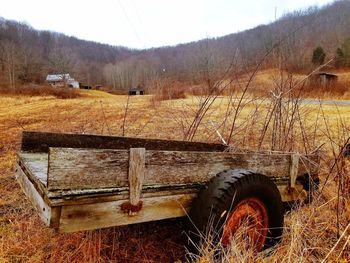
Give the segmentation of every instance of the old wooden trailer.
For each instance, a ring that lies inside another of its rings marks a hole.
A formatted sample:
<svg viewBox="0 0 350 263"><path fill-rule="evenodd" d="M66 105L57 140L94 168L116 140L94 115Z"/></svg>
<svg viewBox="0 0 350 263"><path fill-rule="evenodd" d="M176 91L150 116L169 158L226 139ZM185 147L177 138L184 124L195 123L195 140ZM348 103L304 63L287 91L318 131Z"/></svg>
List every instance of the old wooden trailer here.
<svg viewBox="0 0 350 263"><path fill-rule="evenodd" d="M185 216L189 216L198 231L205 232L209 218L214 218L214 222L221 226L218 237L224 246L240 224L247 219L256 231L262 238L256 237L259 249L275 243L281 234L283 223L283 213L282 202L305 199L310 188L309 182L317 181L319 158L318 154L304 155L288 153L243 153L231 152L225 145L203 143L105 136L31 132L23 132L21 149L16 166L16 177L27 197L33 204L46 225L60 232L69 232L102 228Z"/></svg>

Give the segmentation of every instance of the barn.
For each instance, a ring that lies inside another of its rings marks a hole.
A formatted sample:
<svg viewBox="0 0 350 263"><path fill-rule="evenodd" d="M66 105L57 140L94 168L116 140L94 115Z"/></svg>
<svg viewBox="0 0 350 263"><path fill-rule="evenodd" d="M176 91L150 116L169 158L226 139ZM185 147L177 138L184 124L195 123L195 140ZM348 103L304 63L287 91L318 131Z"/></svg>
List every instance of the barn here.
<svg viewBox="0 0 350 263"><path fill-rule="evenodd" d="M136 87L129 89L129 95L144 95L145 93L144 94L144 89L139 87Z"/></svg>
<svg viewBox="0 0 350 263"><path fill-rule="evenodd" d="M331 73L323 72L317 72L319 73L315 73L310 77L310 81L313 85L317 85L325 87L329 86L333 84L337 81L338 77L337 75Z"/></svg>

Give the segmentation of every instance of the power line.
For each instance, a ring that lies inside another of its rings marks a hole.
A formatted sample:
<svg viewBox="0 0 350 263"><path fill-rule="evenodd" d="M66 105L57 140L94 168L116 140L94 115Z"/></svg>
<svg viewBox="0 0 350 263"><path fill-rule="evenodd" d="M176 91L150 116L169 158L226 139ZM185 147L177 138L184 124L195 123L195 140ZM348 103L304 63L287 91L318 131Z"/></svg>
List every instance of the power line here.
<svg viewBox="0 0 350 263"><path fill-rule="evenodd" d="M137 19L141 26L142 25L144 24L142 18L141 20L140 12L139 14L137 6L134 1L135 0L131 0L132 7L134 8ZM149 40L148 34L145 32L144 31L142 35L147 38L145 39L148 40Z"/></svg>
<svg viewBox="0 0 350 263"><path fill-rule="evenodd" d="M134 33L139 42L142 44L143 48L145 48L145 46L138 33L137 32L137 31L128 15L124 7L121 2L121 0L118 0L118 2L125 16L128 21L128 22Z"/></svg>

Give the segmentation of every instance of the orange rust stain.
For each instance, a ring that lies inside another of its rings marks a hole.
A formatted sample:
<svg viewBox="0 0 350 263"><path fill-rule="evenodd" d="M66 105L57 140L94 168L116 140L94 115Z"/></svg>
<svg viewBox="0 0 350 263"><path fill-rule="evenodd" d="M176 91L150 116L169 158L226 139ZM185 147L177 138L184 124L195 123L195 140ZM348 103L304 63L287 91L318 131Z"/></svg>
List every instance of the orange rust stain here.
<svg viewBox="0 0 350 263"><path fill-rule="evenodd" d="M139 212L142 208L143 206L143 202L141 201L139 201L137 205L133 205L129 202L126 202L120 205L122 211L126 213L133 212Z"/></svg>

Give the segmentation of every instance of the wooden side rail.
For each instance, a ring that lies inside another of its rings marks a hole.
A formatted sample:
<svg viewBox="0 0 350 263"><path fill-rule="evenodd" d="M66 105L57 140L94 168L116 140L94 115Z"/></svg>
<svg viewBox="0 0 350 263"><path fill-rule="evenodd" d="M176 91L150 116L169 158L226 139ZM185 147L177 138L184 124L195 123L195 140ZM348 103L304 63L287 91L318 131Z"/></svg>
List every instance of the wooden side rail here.
<svg viewBox="0 0 350 263"><path fill-rule="evenodd" d="M205 183L216 174L226 169L238 168L245 169L260 173L272 177L284 177L289 178L291 170L295 165L291 166L292 159L290 154L274 154L270 155L255 153L235 153L225 152L221 153L213 152L198 152L160 151L146 150L145 153L144 185L155 185ZM128 175L130 158L128 150L110 150L67 148L50 148L48 170L48 181L47 186L49 191L54 190L91 189L114 187L125 187L129 186L129 179ZM317 174L318 170L318 155L310 155L299 159L298 168L293 177L306 174Z"/></svg>
<svg viewBox="0 0 350 263"><path fill-rule="evenodd" d="M134 138L109 136L90 135L82 134L54 133L44 132L36 132L24 131L22 135L22 146L21 150L25 152L48 152L49 147L58 147L63 148L67 147L72 148L82 148L105 149L118 149L145 148L148 150L158 150L181 151L202 151L209 152L213 151L220 152L224 151L227 147L221 144L179 141L169 140L150 139Z"/></svg>

